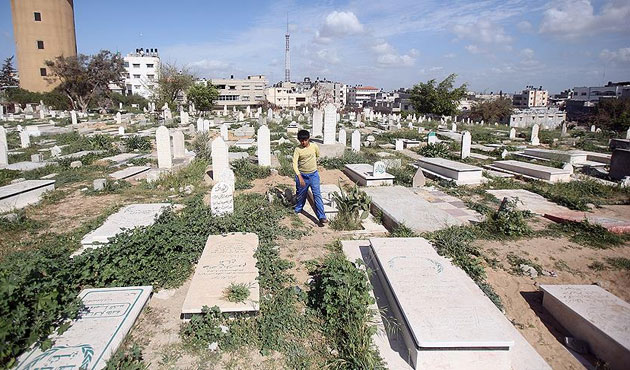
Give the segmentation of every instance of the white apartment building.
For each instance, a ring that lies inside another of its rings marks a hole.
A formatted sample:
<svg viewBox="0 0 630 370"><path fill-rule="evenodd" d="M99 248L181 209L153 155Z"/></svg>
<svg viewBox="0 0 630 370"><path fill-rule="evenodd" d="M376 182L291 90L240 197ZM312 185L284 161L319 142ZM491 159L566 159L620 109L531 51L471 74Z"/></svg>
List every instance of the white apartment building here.
<svg viewBox="0 0 630 370"><path fill-rule="evenodd" d="M521 94L515 94L513 97L513 103L514 107L519 108L525 108L546 107L548 104L548 100L549 96L547 90L543 90L542 87L536 88L532 86L527 86L522 92Z"/></svg>
<svg viewBox="0 0 630 370"><path fill-rule="evenodd" d="M312 89L306 90L298 88L297 84L293 82L282 82L281 84L271 87L265 89L265 97L268 102L273 105L284 108L295 108L299 106L304 106L310 104L310 98L312 95Z"/></svg>
<svg viewBox="0 0 630 370"><path fill-rule="evenodd" d="M219 95L214 105L218 109L224 106L231 107L261 106L265 100L265 89L268 81L264 75L251 75L244 79L235 79L233 75L228 78L214 78L209 81L217 88ZM203 79L195 83L207 84L207 80Z"/></svg>
<svg viewBox="0 0 630 370"><path fill-rule="evenodd" d="M357 86L353 88L354 92L354 100L355 104L359 107L364 107L366 102L376 99L377 95L381 90L375 87L371 86Z"/></svg>
<svg viewBox="0 0 630 370"><path fill-rule="evenodd" d="M157 49L136 49L135 53L131 53L124 57L124 65L125 69L124 78L124 86L109 85L111 90L126 95L136 94L148 99L152 97L154 87L159 77L160 60Z"/></svg>
<svg viewBox="0 0 630 370"><path fill-rule="evenodd" d="M574 87L572 96L570 99L575 101L596 102L601 98L618 98L630 95L630 83L609 83L605 86L595 87Z"/></svg>
<svg viewBox="0 0 630 370"><path fill-rule="evenodd" d="M524 128L533 126L535 124L539 124L539 126L549 129L554 129L566 121L566 111L561 111L555 107L550 108L542 107L543 108L516 109L510 117L510 127Z"/></svg>

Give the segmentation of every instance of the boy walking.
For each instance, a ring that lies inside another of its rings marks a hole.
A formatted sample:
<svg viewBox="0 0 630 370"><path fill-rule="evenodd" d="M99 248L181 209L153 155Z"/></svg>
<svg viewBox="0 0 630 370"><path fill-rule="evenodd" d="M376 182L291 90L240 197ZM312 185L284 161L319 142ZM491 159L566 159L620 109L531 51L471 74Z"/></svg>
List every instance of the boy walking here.
<svg viewBox="0 0 630 370"><path fill-rule="evenodd" d="M324 212L324 207L320 191L320 180L317 168L317 159L320 155L319 148L316 144L310 142L310 133L306 130L300 130L297 135L300 145L295 148L293 156L293 168L296 175L296 186L297 202L295 206L295 212L300 214L305 204L309 187L313 194L316 215L321 226L328 222Z"/></svg>

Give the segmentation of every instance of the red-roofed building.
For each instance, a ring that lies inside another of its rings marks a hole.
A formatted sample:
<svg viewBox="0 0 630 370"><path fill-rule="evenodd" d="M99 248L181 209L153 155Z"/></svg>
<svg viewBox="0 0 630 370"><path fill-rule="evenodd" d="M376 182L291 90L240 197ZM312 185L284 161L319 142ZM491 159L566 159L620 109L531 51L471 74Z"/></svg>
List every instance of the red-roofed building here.
<svg viewBox="0 0 630 370"><path fill-rule="evenodd" d="M347 98L348 100L348 104L354 106L363 107L365 102L369 102L370 100L375 99L377 94L382 90L372 86L366 86L358 85L356 86L348 88Z"/></svg>

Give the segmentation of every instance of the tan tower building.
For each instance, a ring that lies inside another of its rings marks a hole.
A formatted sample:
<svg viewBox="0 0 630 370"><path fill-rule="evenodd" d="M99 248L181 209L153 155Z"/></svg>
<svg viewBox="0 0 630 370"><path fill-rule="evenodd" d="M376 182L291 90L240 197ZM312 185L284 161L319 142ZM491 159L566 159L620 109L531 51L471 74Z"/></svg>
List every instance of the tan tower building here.
<svg viewBox="0 0 630 370"><path fill-rule="evenodd" d="M11 0L11 4L17 59L17 64L21 88L32 91L41 92L52 90L59 83L50 81L50 72L45 64L45 60L53 60L59 56L77 56L73 4L73 0Z"/></svg>

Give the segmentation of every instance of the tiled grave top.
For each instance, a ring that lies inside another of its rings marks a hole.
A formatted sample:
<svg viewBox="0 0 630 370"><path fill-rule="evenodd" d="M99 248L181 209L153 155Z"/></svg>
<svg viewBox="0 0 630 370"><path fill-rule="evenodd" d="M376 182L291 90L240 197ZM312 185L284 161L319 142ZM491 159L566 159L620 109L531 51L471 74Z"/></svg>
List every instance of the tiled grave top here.
<svg viewBox="0 0 630 370"><path fill-rule="evenodd" d="M475 291L468 288L462 279L469 279L462 270L455 267L445 258L438 255L427 240L420 238L374 238L370 240L374 254L399 307L403 313L418 348L500 348L511 347L514 343L511 335L498 325L494 316L496 308L480 290Z"/></svg>
<svg viewBox="0 0 630 370"><path fill-rule="evenodd" d="M27 180L17 183L8 185L0 187L0 199L4 199L10 197L23 193L44 187L54 184L56 180Z"/></svg>
<svg viewBox="0 0 630 370"><path fill-rule="evenodd" d="M540 288L545 295L549 294L559 301L567 308L575 313L614 340L622 345L626 348L630 348L630 304L624 301L600 287L596 285L541 285Z"/></svg>
<svg viewBox="0 0 630 370"><path fill-rule="evenodd" d="M421 163L426 163L458 171L458 172L473 171L483 171L480 167L470 165L463 163L442 158L431 158L423 157L417 160Z"/></svg>
<svg viewBox="0 0 630 370"><path fill-rule="evenodd" d="M53 336L54 344L50 349L43 351L39 348L26 353L19 358L18 370L37 369L103 369L110 358L116 351L133 325L149 298L152 291L152 286L85 289L78 295L85 307L80 316L62 335Z"/></svg>

